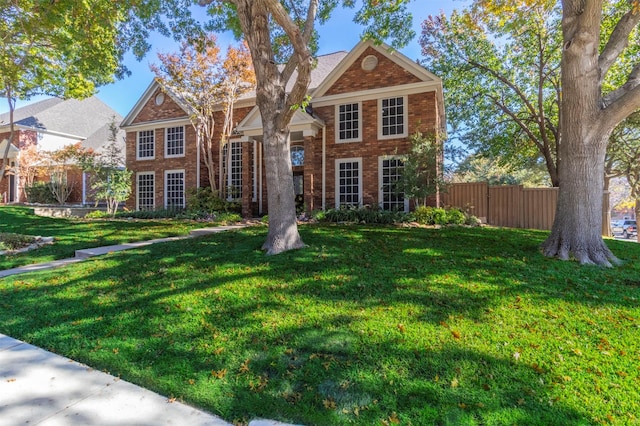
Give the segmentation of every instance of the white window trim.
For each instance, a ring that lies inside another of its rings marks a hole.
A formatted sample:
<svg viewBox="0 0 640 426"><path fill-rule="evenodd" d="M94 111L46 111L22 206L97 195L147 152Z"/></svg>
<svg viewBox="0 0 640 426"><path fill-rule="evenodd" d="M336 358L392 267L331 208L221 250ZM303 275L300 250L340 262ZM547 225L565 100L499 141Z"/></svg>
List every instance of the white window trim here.
<svg viewBox="0 0 640 426"><path fill-rule="evenodd" d="M140 192L139 177L142 175L149 175L153 176L153 202L152 209L156 210L155 209L156 205L155 198L155 189L156 185L155 172L151 171L146 171L148 172L137 172L136 175L136 211L140 211Z"/></svg>
<svg viewBox="0 0 640 426"><path fill-rule="evenodd" d="M185 126L173 126L164 128L164 154L165 158L174 158L185 157L186 153L186 131ZM183 145L182 154L178 154L170 155L168 153L169 148L168 143L168 130L176 128L182 128L183 142L182 140Z"/></svg>
<svg viewBox="0 0 640 426"><path fill-rule="evenodd" d="M358 206L363 206L363 176L362 161L362 157L356 157L354 158L343 158L335 160L335 192L335 204L336 208L340 208L340 188L339 163L358 162L359 177L358 175Z"/></svg>
<svg viewBox="0 0 640 426"><path fill-rule="evenodd" d="M168 207L167 202L168 198L167 195L168 184L167 182L169 173L183 173L183 198L182 203L185 208L186 206L186 174L185 169L175 169L173 170L165 170L164 173L164 208L167 209Z"/></svg>
<svg viewBox="0 0 640 426"><path fill-rule="evenodd" d="M378 117L377 121L378 137L379 140L384 140L404 138L408 137L408 95L392 95L387 97L379 98L377 103L378 105ZM403 118L403 127L404 131L402 134L390 135L384 136L382 129L383 128L382 121L382 101L388 99L392 99L394 98L403 98L403 105L404 109Z"/></svg>
<svg viewBox="0 0 640 426"><path fill-rule="evenodd" d="M141 161L150 160L154 160L155 158L156 146L156 133L154 129L146 129L144 130L138 130L136 133L136 160ZM140 152L140 133L142 132L146 132L149 131L153 132L153 156L145 157L141 157L139 156Z"/></svg>
<svg viewBox="0 0 640 426"><path fill-rule="evenodd" d="M379 157L378 162L378 189L379 187L378 196L378 204L382 209L383 205L383 175L382 171L383 167L383 161L397 159L405 161L406 156L402 155L385 155ZM409 212L409 200L405 194L404 201L404 212Z"/></svg>
<svg viewBox="0 0 640 426"><path fill-rule="evenodd" d="M363 138L362 132L363 124L363 118L362 101L355 101L353 102L347 102L335 105L335 143L347 143L362 142ZM358 122L358 138L344 139L340 139L340 131L339 126L340 122L339 117L340 113L339 108L344 105L348 105L349 104L358 104L358 113L359 117Z"/></svg>

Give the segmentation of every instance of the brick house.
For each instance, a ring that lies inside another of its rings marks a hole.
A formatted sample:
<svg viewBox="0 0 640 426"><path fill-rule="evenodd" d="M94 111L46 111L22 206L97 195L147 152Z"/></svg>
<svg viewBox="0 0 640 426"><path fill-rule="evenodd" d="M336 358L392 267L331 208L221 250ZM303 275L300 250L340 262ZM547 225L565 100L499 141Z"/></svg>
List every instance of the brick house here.
<svg viewBox="0 0 640 426"><path fill-rule="evenodd" d="M362 42L349 52L340 52L318 57L309 90L311 101L310 108L297 110L290 125L291 155L296 199L306 211L336 207L347 204L360 205L378 205L386 209L409 209L409 201L389 188L388 182L402 170L401 156L409 147L409 135L417 131L428 132L443 130L445 126L442 80L403 55L383 45L377 46L370 42ZM185 108L181 107L176 97L164 92L158 83L153 81L120 126L127 132L126 147L127 168L134 172L134 187L127 207L135 209L152 209L185 206L189 189L208 185L205 165L201 163L194 131ZM244 216L267 213L265 166L262 159L262 128L261 117L252 94L237 101L234 115L237 125L229 143L231 166L229 173L219 173L219 187L234 187L233 195L242 203ZM220 165L227 162L226 151L214 153ZM215 123L222 123L221 114Z"/></svg>
<svg viewBox="0 0 640 426"><path fill-rule="evenodd" d="M83 100L52 98L42 100L14 110L14 138L9 150L7 171L5 176L0 183L0 203L11 203L27 201L24 189L24 177L20 175L21 151L34 145L38 151L55 151L69 145L80 143L83 147L99 153L108 141L109 133L109 125L113 119L117 123L122 119L120 115L99 99L94 96ZM73 189L66 202L86 204L92 200L87 177L79 167L69 167L66 178ZM2 164L4 153L10 137L9 112L0 114L0 165ZM50 177L45 167L39 167L35 181L49 181ZM122 141L124 137L123 133L118 136L118 142Z"/></svg>

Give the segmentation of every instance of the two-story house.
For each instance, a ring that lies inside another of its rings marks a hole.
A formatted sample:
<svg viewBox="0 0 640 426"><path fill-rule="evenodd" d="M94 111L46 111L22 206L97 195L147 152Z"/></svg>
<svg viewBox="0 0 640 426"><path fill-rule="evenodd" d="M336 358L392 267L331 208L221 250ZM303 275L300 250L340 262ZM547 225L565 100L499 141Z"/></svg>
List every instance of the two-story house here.
<svg viewBox="0 0 640 426"><path fill-rule="evenodd" d="M402 171L402 155L410 147L409 136L415 132L438 132L445 127L442 80L397 51L371 42L361 42L351 51L319 56L313 72L309 92L311 103L306 110L297 110L289 126L295 195L307 211L349 205L378 205L385 209L409 209L409 201L389 185ZM185 206L189 189L209 184L196 142L196 136L187 112L178 99L154 81L148 88L121 124L127 134L127 167L134 172L134 191L128 207L138 209L154 209ZM267 213L266 182L261 142L263 137L261 118L254 96L250 94L237 101L234 113L236 125L227 149L213 153L220 167L218 187L233 188L232 194L242 202L244 215ZM222 173L223 164L230 164L230 171ZM217 122L222 123L221 111Z"/></svg>

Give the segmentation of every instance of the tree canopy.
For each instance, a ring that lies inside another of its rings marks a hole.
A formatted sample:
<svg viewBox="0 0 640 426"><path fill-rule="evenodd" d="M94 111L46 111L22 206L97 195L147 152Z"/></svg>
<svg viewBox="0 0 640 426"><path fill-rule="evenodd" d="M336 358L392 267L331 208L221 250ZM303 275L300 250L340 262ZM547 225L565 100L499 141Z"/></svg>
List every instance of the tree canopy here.
<svg viewBox="0 0 640 426"><path fill-rule="evenodd" d="M214 152L217 151L221 154L234 125L233 112L236 100L242 95L255 88L255 78L248 50L243 42L237 48L229 45L225 57L221 57L215 35L208 35L195 45L184 41L178 53L159 53L160 66L152 65L151 68L162 88L177 99L188 110L191 123L196 131L197 137L197 144L207 169L210 187L213 192L224 191L223 179L220 175L220 188L218 188L216 174L217 166L214 161ZM214 115L217 110L222 110L224 116L219 134L221 135L219 140L215 140L216 121Z"/></svg>
<svg viewBox="0 0 640 426"><path fill-rule="evenodd" d="M140 58L150 47L146 41L150 31L156 30L166 35L172 34L179 39L199 34L199 28L189 11L190 0L149 0L137 1L87 0L83 1L69 0L6 0L0 10L0 96L8 98L11 129L10 144L13 139L13 113L16 99L27 99L40 94L68 98L85 98L94 94L96 88L128 73L122 62L123 54L130 49ZM9 143L1 158L0 181L3 176L9 149Z"/></svg>

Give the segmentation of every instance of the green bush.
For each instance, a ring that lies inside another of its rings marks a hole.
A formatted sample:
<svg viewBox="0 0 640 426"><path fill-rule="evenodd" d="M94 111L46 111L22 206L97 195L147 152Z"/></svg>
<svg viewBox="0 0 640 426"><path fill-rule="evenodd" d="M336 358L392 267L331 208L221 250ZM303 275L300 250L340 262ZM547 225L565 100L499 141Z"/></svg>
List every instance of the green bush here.
<svg viewBox="0 0 640 426"><path fill-rule="evenodd" d="M90 219L94 219L109 218L113 216L105 211L100 210L96 210L90 212L85 215L85 218Z"/></svg>
<svg viewBox="0 0 640 426"><path fill-rule="evenodd" d="M317 213L314 217L319 221L334 222L353 222L369 224L389 224L407 222L410 220L411 216L407 213L400 211L394 211L384 210L377 206L372 207L368 206L362 207L358 207L347 205L334 209L330 209L321 214Z"/></svg>
<svg viewBox="0 0 640 426"><path fill-rule="evenodd" d="M197 188L190 191L187 202L189 212L200 214L219 212L230 212L241 213L241 204L237 202L231 202L224 200L220 197L218 192L214 192L210 187L205 187L203 188Z"/></svg>
<svg viewBox="0 0 640 426"><path fill-rule="evenodd" d="M450 209L418 206L413 213L413 217L416 222L427 225L447 225L451 224L456 225L461 225L463 224L476 225L480 222L473 216L467 214L456 208Z"/></svg>
<svg viewBox="0 0 640 426"><path fill-rule="evenodd" d="M456 208L452 208L452 209L447 210L447 220L448 224L460 225L464 224L466 220L466 216L465 213L460 210Z"/></svg>
<svg viewBox="0 0 640 426"><path fill-rule="evenodd" d="M13 233L0 233L0 250L14 250L26 247L33 243L35 239L33 236L24 235Z"/></svg>
<svg viewBox="0 0 640 426"><path fill-rule="evenodd" d="M167 219L176 218L183 213L183 210L173 209L160 209L158 210L150 210L128 211L117 212L115 216L117 218L124 218L147 219Z"/></svg>
<svg viewBox="0 0 640 426"><path fill-rule="evenodd" d="M30 186L25 186L25 191L28 203L49 204L56 204L57 201L53 194L52 188L50 183L40 182L35 182Z"/></svg>

